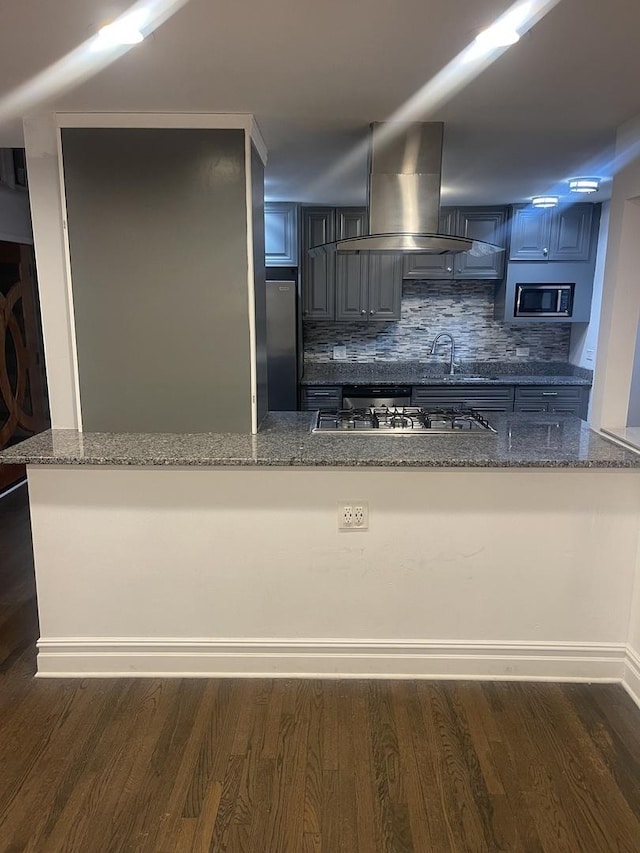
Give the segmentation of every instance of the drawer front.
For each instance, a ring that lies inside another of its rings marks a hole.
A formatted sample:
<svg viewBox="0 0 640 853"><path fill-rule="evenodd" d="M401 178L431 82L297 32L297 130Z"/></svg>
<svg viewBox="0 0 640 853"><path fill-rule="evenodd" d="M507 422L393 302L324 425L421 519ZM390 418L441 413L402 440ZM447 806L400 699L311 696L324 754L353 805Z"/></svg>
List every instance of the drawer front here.
<svg viewBox="0 0 640 853"><path fill-rule="evenodd" d="M304 411L323 409L337 409L341 407L342 403L342 386L319 386L317 387L303 387L301 397L301 406Z"/></svg>
<svg viewBox="0 0 640 853"><path fill-rule="evenodd" d="M515 399L517 403L545 402L552 405L556 402L565 401L579 402L582 398L582 386L522 386L516 388Z"/></svg>
<svg viewBox="0 0 640 853"><path fill-rule="evenodd" d="M416 405L432 405L443 406L461 404L475 406L481 404L495 406L501 410L510 411L513 403L514 390L513 386L475 385L471 386L462 386L453 388L449 386L413 386L412 402Z"/></svg>

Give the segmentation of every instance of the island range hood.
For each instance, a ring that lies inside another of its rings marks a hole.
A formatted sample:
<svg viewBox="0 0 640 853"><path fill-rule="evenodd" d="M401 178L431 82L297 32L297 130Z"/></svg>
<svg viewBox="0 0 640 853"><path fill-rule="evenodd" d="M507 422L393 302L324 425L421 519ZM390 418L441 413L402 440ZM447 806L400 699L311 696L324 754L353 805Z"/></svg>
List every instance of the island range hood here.
<svg viewBox="0 0 640 853"><path fill-rule="evenodd" d="M444 124L440 122L421 123L375 123L371 125L368 190L369 234L339 240L309 249L311 257L334 252L409 253L438 254L467 252L475 256L491 254L505 250L500 247L464 236L453 236L438 233L439 221L441 170Z"/></svg>

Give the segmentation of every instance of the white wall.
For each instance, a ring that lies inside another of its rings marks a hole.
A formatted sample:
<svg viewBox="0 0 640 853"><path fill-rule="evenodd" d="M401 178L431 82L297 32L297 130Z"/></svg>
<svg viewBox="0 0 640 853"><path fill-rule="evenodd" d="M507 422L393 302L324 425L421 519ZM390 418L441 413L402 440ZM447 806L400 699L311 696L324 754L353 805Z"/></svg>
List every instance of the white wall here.
<svg viewBox="0 0 640 853"><path fill-rule="evenodd" d="M614 179L610 211L609 237L605 264L601 319L598 340L596 370L592 395L591 422L596 428L605 427L618 428L626 425L638 325L640 317L640 288L638 284L638 271L640 267L640 207L637 202L640 195L640 116L619 128L615 154L620 167Z"/></svg>
<svg viewBox="0 0 640 853"><path fill-rule="evenodd" d="M634 471L472 470L177 469L29 468L29 482L41 632L40 672L258 672L345 674L425 674L611 678L622 676L640 521L640 477ZM337 531L337 502L359 499L370 502L370 531L342 533Z"/></svg>
<svg viewBox="0 0 640 853"><path fill-rule="evenodd" d="M597 355L597 348L604 281L605 263L608 238L610 203L605 201L602 206L595 265L590 320L588 324L572 324L569 360L572 364L594 371Z"/></svg>
<svg viewBox="0 0 640 853"><path fill-rule="evenodd" d="M10 188L0 183L0 241L4 241L29 244L33 243L29 205L29 197L26 191Z"/></svg>

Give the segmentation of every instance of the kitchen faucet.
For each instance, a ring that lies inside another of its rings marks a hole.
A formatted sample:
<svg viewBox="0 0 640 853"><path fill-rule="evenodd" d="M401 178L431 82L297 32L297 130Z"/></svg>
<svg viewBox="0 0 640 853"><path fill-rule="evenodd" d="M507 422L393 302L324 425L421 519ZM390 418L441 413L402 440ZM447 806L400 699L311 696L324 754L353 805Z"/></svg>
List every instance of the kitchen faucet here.
<svg viewBox="0 0 640 853"><path fill-rule="evenodd" d="M450 342L451 348L449 370L449 375L454 375L455 361L455 342L453 336L447 332L441 332L434 339L430 354L432 357L435 353L437 344L441 338L448 338Z"/></svg>

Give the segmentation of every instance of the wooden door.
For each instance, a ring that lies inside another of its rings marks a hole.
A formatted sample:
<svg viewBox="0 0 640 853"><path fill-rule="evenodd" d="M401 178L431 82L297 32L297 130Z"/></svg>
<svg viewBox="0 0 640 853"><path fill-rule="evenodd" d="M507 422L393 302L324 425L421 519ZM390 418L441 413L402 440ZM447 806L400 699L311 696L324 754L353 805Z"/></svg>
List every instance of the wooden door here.
<svg viewBox="0 0 640 853"><path fill-rule="evenodd" d="M45 429L49 426L48 406L46 397L42 337L39 320L35 265L32 246L0 241L0 449L6 447ZM9 484L11 480L23 475L22 466L0 466L0 489Z"/></svg>

